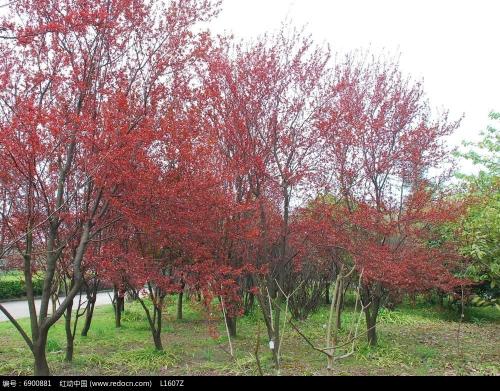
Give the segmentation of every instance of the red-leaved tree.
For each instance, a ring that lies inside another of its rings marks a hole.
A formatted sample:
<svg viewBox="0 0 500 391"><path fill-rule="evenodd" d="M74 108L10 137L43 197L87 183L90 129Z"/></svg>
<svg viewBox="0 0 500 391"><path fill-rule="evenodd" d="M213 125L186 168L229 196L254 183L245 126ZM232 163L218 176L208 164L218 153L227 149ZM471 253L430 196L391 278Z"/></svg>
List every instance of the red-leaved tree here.
<svg viewBox="0 0 500 391"><path fill-rule="evenodd" d="M45 352L48 331L67 309L82 285L82 261L101 231L116 221L107 217L114 199L118 199L144 161L151 160L158 124L173 100L182 99L184 76L206 44L206 36L195 32L198 23L210 19L218 7L208 0L173 0L165 3L136 0L20 0L9 4L10 13L1 20L0 105L0 146L2 174L0 186L11 209L2 216L2 226L6 227L2 257L22 256L31 323L31 336L0 306L21 334L35 356L35 375L49 375ZM65 248L75 239L78 244L72 259L73 287L53 314L48 313L50 293L58 263ZM45 277L40 311L35 310L31 269L36 261L44 265Z"/></svg>
<svg viewBox="0 0 500 391"><path fill-rule="evenodd" d="M459 259L453 245L433 246L435 232L432 228L457 218L461 209L444 191L442 185L449 175L447 168L450 152L446 145L446 137L458 127L458 122L450 122L445 114L434 120L420 84L404 78L396 62L377 59L360 61L349 57L338 68L339 91L326 119L322 126L325 143L325 178L330 182L330 187L345 215L348 240L343 245L351 255L359 272L363 271L362 297L364 301L369 344L376 344L376 322L378 313L388 289L400 289L412 292L438 288L448 291L462 282L452 276L453 266Z"/></svg>

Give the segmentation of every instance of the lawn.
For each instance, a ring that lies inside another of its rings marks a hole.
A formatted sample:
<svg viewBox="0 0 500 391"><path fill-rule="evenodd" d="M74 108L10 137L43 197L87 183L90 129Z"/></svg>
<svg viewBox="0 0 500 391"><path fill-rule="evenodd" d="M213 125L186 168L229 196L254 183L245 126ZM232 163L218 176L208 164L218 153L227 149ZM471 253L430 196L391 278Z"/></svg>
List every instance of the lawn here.
<svg viewBox="0 0 500 391"><path fill-rule="evenodd" d="M165 315L163 334L164 353L155 351L149 329L141 308L136 304L128 304L124 315L122 328L115 329L112 307L97 308L93 324L88 338L78 337L75 343L75 358L72 364L64 363L65 328L61 321L52 328L48 342L48 361L54 375L258 375L254 354L257 334L260 328L260 359L265 374L274 374L264 326L256 307L255 313L238 321L238 336L233 342L237 358L232 359L228 353L228 343L223 322L213 314L209 322L197 303L186 301L183 320L175 320L175 301L173 297ZM357 345L354 355L337 363L333 375L500 375L500 312L494 308L468 310L466 321L460 325L454 312L423 304L406 304L394 311L382 310L379 323L379 347L370 349L362 338ZM326 359L322 354L311 349L293 329L287 328L283 348L282 375L326 375ZM31 354L21 338L9 323L0 323L0 375L30 375L33 371ZM327 308L323 308L306 321L297 323L304 334L322 347L328 314ZM353 319L352 313L348 308L342 316L345 330ZM28 321L22 320L22 325L28 329Z"/></svg>

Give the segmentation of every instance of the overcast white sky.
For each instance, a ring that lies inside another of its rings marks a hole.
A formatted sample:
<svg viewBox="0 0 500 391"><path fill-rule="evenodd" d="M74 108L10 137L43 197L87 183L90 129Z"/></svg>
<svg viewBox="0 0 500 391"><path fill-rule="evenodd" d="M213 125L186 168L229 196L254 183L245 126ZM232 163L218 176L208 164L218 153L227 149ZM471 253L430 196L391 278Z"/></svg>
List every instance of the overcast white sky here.
<svg viewBox="0 0 500 391"><path fill-rule="evenodd" d="M402 69L417 79L424 81L424 88L432 106L449 109L454 118L466 114L461 128L453 139L453 144L459 144L462 139L477 139L479 132L489 124L488 115L492 110L500 111L500 0L421 0L417 1L385 0L225 0L222 13L214 25L215 30L221 32L225 31L234 33L236 37L247 38L278 28L285 17L298 26L307 25L306 31L310 32L318 42L328 42L333 51L344 52L361 48L379 52L383 50L396 54L400 52Z"/></svg>

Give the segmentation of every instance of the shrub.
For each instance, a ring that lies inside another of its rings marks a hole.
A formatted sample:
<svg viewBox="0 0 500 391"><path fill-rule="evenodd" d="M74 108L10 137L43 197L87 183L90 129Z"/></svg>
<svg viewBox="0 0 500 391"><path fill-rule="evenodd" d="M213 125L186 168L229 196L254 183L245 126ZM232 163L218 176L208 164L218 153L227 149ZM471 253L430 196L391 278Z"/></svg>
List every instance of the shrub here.
<svg viewBox="0 0 500 391"><path fill-rule="evenodd" d="M8 274L0 275L0 300L19 298L26 296L26 290L24 278L21 274L15 273L10 273ZM43 276L35 275L33 278L33 284L34 292L35 296L41 295L43 286Z"/></svg>

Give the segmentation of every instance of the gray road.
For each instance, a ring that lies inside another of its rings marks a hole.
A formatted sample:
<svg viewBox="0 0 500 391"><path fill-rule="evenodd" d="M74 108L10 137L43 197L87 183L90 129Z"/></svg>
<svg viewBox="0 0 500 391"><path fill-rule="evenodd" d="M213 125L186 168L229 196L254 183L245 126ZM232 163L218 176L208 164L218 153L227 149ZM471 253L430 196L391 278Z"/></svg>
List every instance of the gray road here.
<svg viewBox="0 0 500 391"><path fill-rule="evenodd" d="M10 313L16 319L29 318L29 312L28 305L26 300L19 301L13 301L1 303ZM111 304L111 299L107 292L100 292L97 296L96 306L102 306ZM4 314L0 310L0 322L4 322L8 320ZM36 300L35 303L38 311L40 307L40 300ZM78 302L78 295L77 297L74 302ZM49 305L49 312L52 306ZM81 300L85 300L84 296Z"/></svg>

